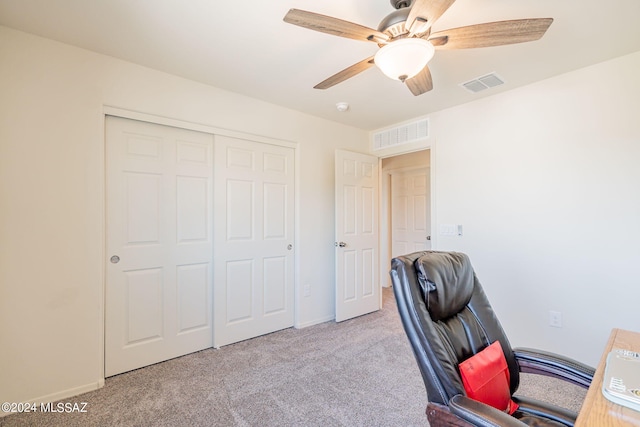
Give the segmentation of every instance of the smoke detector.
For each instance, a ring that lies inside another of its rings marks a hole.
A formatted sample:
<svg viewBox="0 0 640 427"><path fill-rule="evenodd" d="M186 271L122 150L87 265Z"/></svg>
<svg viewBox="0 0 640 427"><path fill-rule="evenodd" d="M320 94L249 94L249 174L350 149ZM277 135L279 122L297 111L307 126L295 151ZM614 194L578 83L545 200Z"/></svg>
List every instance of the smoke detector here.
<svg viewBox="0 0 640 427"><path fill-rule="evenodd" d="M349 110L349 104L346 102L338 102L336 105L336 109L340 112L345 112Z"/></svg>

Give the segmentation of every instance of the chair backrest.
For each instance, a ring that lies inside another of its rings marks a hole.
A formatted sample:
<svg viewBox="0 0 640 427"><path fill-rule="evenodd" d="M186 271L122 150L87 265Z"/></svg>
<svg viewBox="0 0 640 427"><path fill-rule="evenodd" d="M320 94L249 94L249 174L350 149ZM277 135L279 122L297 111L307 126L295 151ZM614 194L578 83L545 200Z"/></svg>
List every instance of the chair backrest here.
<svg viewBox="0 0 640 427"><path fill-rule="evenodd" d="M429 401L446 405L452 396L465 393L458 370L458 364L497 340L501 343L510 372L511 394L515 392L519 383L519 371L509 342L475 274L469 259L465 254L452 252L424 251L393 258L391 273L393 288L402 322L420 369L427 391Z"/></svg>

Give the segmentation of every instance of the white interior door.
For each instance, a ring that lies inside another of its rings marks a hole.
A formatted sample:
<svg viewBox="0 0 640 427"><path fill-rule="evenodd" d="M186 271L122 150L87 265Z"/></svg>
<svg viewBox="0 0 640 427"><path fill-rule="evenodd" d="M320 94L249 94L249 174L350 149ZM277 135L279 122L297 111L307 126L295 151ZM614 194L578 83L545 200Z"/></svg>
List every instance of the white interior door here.
<svg viewBox="0 0 640 427"><path fill-rule="evenodd" d="M380 285L378 278L379 243L378 238L378 157L340 150L336 150L335 159L336 235L336 321L341 321L375 311L381 308Z"/></svg>
<svg viewBox="0 0 640 427"><path fill-rule="evenodd" d="M110 376L206 348L212 347L212 223L213 135L114 117L106 117L107 196L107 246L105 324L105 375Z"/></svg>
<svg viewBox="0 0 640 427"><path fill-rule="evenodd" d="M293 326L294 322L294 205L294 150L290 148L221 136L215 136L215 204L216 208L215 233L214 338L217 347Z"/></svg>
<svg viewBox="0 0 640 427"><path fill-rule="evenodd" d="M430 194L429 171L428 167L400 172L394 172L391 176L391 197L392 249L392 257L419 251L431 249L430 214Z"/></svg>

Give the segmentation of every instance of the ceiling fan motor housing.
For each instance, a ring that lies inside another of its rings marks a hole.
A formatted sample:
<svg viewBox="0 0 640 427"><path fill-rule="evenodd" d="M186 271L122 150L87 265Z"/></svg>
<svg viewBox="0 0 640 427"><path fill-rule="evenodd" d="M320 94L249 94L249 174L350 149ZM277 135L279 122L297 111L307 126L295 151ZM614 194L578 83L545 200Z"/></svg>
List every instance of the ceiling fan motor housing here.
<svg viewBox="0 0 640 427"><path fill-rule="evenodd" d="M390 0L391 5L396 9L408 8L414 0Z"/></svg>
<svg viewBox="0 0 640 427"><path fill-rule="evenodd" d="M382 32L390 36L392 39L408 34L408 31L405 27L405 23L410 10L409 8L403 8L395 11L386 16L380 23L378 27L378 31Z"/></svg>

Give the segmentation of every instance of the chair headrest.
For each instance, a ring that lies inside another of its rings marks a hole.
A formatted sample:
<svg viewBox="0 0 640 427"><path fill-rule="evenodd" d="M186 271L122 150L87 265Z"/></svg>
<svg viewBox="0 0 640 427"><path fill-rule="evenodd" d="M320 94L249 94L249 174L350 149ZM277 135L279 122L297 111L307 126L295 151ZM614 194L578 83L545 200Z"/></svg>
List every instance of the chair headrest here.
<svg viewBox="0 0 640 427"><path fill-rule="evenodd" d="M416 260L414 264L427 307L432 319L436 321L446 319L460 312L470 301L474 288L474 272L469 259L466 254L453 252L427 252Z"/></svg>

